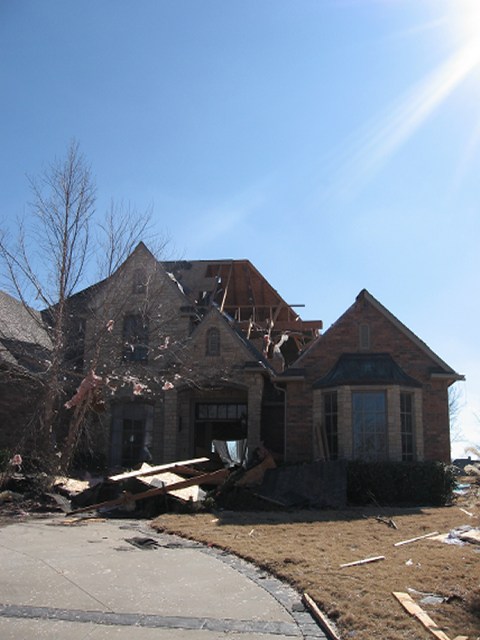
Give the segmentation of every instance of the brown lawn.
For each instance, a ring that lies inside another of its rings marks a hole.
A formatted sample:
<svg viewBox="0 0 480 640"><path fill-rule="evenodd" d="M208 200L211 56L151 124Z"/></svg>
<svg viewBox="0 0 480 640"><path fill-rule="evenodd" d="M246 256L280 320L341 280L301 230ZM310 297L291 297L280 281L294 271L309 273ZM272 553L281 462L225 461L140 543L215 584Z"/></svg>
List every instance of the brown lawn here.
<svg viewBox="0 0 480 640"><path fill-rule="evenodd" d="M459 635L467 635L471 640L480 639L480 545L456 546L429 539L395 547L394 543L435 531L446 533L462 524L480 528L480 487L473 485L469 496L449 507L413 509L386 509L358 508L342 511L236 512L228 511L190 515L166 514L155 519L153 525L156 529L194 539L226 549L262 567L295 586L300 593L307 592L327 615L335 622L342 638L396 640L426 640L434 637L418 621L407 613L392 595L393 591L408 592L452 640ZM340 564L380 555L385 556L385 560L341 569ZM427 593L443 596L444 602L432 605L419 602ZM376 519L378 515L393 519L398 528L394 529ZM470 512L471 516L463 512L462 508Z"/></svg>

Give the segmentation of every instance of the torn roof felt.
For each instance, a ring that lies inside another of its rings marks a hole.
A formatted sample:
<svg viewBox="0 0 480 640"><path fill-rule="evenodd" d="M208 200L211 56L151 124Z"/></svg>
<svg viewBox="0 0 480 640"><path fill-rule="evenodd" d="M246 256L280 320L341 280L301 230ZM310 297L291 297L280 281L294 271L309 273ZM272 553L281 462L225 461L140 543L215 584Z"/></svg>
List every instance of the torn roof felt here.
<svg viewBox="0 0 480 640"><path fill-rule="evenodd" d="M421 383L405 373L389 354L361 354L355 353L353 354L342 354L332 369L323 377L316 381L313 388L322 388L349 385L363 385L392 384L413 387L421 387Z"/></svg>

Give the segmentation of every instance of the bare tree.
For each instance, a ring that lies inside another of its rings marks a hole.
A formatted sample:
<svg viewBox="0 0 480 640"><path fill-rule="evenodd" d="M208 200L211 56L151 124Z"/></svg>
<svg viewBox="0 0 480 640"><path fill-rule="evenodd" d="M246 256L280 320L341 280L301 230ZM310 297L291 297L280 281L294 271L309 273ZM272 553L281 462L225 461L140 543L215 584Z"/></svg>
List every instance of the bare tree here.
<svg viewBox="0 0 480 640"><path fill-rule="evenodd" d="M4 237L0 242L0 253L17 297L27 306L27 296L36 298L44 307L49 309L49 331L52 344L49 366L42 372L44 395L38 414L38 426L41 436L38 441L42 443L42 456L48 467L53 463L54 433L55 416L62 394L63 386L61 372L65 348L65 303L82 279L88 254L90 221L94 212L95 198L95 187L90 170L76 142L72 142L67 151L65 158L55 160L38 178L28 178L33 199L30 205L33 221L31 233L27 235L24 221L20 222L18 238L11 246Z"/></svg>
<svg viewBox="0 0 480 640"><path fill-rule="evenodd" d="M118 206L113 203L96 232L92 234L93 218L95 210L96 188L90 169L76 141L72 141L64 157L56 160L37 178L29 178L32 199L30 209L32 216L27 225L23 220L19 222L17 237L12 240L6 232L0 230L0 258L12 291L35 322L41 324L47 317L51 346L48 363L35 373L42 391L33 425L37 433L38 455L45 470L49 471L58 466L59 456L64 469L69 465L87 414L96 397L94 392L85 395L85 401L77 406L69 420L67 436L59 453L56 442L57 424L67 396L66 386L82 382L84 372L68 366L67 350L70 346L69 298L85 283L86 269L90 264L93 247L96 255L103 255L102 276L111 275L150 227L152 211L140 214L131 207ZM31 308L32 299L44 309L43 317ZM104 322L99 339L108 333ZM90 376L83 386L94 381L95 377Z"/></svg>

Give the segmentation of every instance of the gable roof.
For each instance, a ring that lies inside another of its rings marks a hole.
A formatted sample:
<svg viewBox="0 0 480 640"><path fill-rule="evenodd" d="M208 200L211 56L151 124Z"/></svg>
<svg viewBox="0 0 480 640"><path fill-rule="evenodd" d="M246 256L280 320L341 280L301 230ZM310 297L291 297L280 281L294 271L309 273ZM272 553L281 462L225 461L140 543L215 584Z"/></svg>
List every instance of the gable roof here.
<svg viewBox="0 0 480 640"><path fill-rule="evenodd" d="M252 360L246 360L244 364L245 368L252 370L257 366L266 371L271 373L275 373L271 365L261 352L244 335L236 326L229 317L214 306L209 311L202 319L200 323L194 330L192 334L192 339L203 329L209 318L215 318L232 334L233 338L239 342L245 351L245 354L250 356Z"/></svg>
<svg viewBox="0 0 480 640"><path fill-rule="evenodd" d="M437 369L431 371L432 377L445 377L453 381L465 379L463 375L457 373L443 360L423 341L384 306L366 289L362 289L356 298L354 304L349 307L324 333L306 347L294 364L296 368L305 356L321 342L350 311L355 305L362 301L366 301L384 317L398 330L402 333L413 343L430 359L435 363Z"/></svg>
<svg viewBox="0 0 480 640"><path fill-rule="evenodd" d="M378 311L385 317L400 331L428 356L438 367L440 371L432 371L432 374L446 374L458 380L464 380L464 376L455 372L451 367L434 352L432 351L430 347L405 325L385 307L370 293L364 288L357 296L356 301L366 300Z"/></svg>

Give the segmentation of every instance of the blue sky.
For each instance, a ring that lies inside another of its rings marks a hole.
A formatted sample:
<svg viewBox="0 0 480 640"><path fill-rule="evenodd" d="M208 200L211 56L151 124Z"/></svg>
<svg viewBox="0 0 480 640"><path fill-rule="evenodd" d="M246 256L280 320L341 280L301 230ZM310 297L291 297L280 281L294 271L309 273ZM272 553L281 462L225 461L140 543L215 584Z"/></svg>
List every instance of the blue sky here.
<svg viewBox="0 0 480 640"><path fill-rule="evenodd" d="M478 339L480 252L480 0L185 0L0 0L0 220L14 229L17 215L28 215L29 190L25 174L38 175L53 158L62 156L71 140L76 138L94 173L98 189L97 214L100 219L112 198L129 202L140 210L153 206L157 231L170 236L169 254L192 259L249 258L289 303L304 303L303 318L322 319L328 328L365 287L468 381L461 385L465 403L460 418L466 441L480 442L480 343ZM464 441L454 446L454 455L463 455Z"/></svg>

